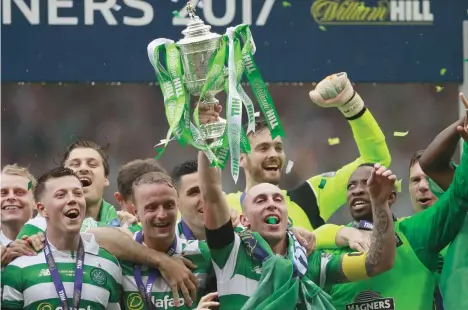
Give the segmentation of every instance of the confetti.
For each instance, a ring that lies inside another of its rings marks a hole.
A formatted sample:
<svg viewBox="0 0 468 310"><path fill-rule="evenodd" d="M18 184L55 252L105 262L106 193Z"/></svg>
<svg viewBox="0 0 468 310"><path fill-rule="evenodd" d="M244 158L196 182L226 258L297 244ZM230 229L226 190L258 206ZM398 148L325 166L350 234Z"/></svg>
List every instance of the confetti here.
<svg viewBox="0 0 468 310"><path fill-rule="evenodd" d="M340 143L340 139L338 138L329 138L328 140L328 144L331 146L336 145Z"/></svg>
<svg viewBox="0 0 468 310"><path fill-rule="evenodd" d="M403 132L395 131L393 135L396 137L404 137L408 135L409 131Z"/></svg>
<svg viewBox="0 0 468 310"><path fill-rule="evenodd" d="M260 112L255 112L254 115L254 117L260 117Z"/></svg>
<svg viewBox="0 0 468 310"><path fill-rule="evenodd" d="M121 8L121 6L117 4L116 4L111 8L117 11L119 11Z"/></svg>
<svg viewBox="0 0 468 310"><path fill-rule="evenodd" d="M32 187L32 181L29 181L28 184L28 189L29 191Z"/></svg>
<svg viewBox="0 0 468 310"><path fill-rule="evenodd" d="M326 31L327 30L325 26L321 25L320 27L319 25L319 29L322 31Z"/></svg>
<svg viewBox="0 0 468 310"><path fill-rule="evenodd" d="M444 68L440 69L440 75L444 76L445 75L447 70L445 69L447 68Z"/></svg>
<svg viewBox="0 0 468 310"><path fill-rule="evenodd" d="M291 7L291 3L290 3L287 1L283 1L282 3L283 7Z"/></svg>
<svg viewBox="0 0 468 310"><path fill-rule="evenodd" d="M395 182L396 191L399 193L402 191L402 179L400 179Z"/></svg>
<svg viewBox="0 0 468 310"><path fill-rule="evenodd" d="M443 91L444 87L440 86L436 86L435 89L436 87L436 92L440 92Z"/></svg>
<svg viewBox="0 0 468 310"><path fill-rule="evenodd" d="M287 174L289 174L291 171L293 167L294 164L295 163L289 160L286 167L285 172Z"/></svg>
<svg viewBox="0 0 468 310"><path fill-rule="evenodd" d="M180 12L176 10L175 10L172 12L173 16L177 17L181 17L180 14Z"/></svg>

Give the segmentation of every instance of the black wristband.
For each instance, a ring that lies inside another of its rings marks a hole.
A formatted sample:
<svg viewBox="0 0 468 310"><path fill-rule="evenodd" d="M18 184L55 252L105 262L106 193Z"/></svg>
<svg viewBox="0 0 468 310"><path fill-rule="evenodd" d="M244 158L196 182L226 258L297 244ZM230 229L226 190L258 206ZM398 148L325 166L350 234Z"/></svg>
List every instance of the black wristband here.
<svg viewBox="0 0 468 310"><path fill-rule="evenodd" d="M231 218L229 221L218 229L210 230L205 227L206 237L207 243L210 248L215 249L221 249L234 242L235 233L233 228Z"/></svg>

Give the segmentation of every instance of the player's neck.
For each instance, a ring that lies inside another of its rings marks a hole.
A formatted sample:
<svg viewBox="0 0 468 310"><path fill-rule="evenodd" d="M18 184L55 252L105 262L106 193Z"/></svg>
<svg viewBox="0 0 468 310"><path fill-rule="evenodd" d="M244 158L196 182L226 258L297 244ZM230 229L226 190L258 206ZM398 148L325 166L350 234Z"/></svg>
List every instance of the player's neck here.
<svg viewBox="0 0 468 310"><path fill-rule="evenodd" d="M16 221L14 222L2 223L1 228L2 232L4 236L11 240L15 240L17 236L20 232L24 224Z"/></svg>
<svg viewBox="0 0 468 310"><path fill-rule="evenodd" d="M284 238L279 241L267 241L271 248L273 253L281 255L285 255L287 251L287 242L286 235Z"/></svg>
<svg viewBox="0 0 468 310"><path fill-rule="evenodd" d="M198 227L195 225L190 224L189 222L185 222L186 224L193 234L194 237L198 240L206 240L205 228L203 227ZM186 235L185 237L187 237Z"/></svg>
<svg viewBox="0 0 468 310"><path fill-rule="evenodd" d="M164 239L154 239L146 236L148 236L147 234L143 234L143 241L146 245L147 247L157 251L159 252L166 253L169 249L175 237L175 228L173 233L171 235Z"/></svg>
<svg viewBox="0 0 468 310"><path fill-rule="evenodd" d="M79 232L68 232L64 233L64 232L47 229L47 236L48 242L54 246L57 250L62 251L74 251L78 249L79 242L81 237Z"/></svg>
<svg viewBox="0 0 468 310"><path fill-rule="evenodd" d="M99 220L99 215L101 208L102 200L103 202L102 198L95 202L90 202L86 201L86 218L88 218L90 217L97 221Z"/></svg>
<svg viewBox="0 0 468 310"><path fill-rule="evenodd" d="M252 178L249 174L246 173L246 183L245 192L249 191L251 188L261 183L259 182L258 182Z"/></svg>

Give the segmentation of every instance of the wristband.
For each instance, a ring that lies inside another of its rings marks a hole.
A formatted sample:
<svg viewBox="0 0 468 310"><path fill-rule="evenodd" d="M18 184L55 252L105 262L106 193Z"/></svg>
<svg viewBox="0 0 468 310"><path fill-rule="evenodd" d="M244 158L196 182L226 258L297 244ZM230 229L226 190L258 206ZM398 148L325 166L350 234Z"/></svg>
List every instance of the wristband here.
<svg viewBox="0 0 468 310"><path fill-rule="evenodd" d="M357 92L355 90L354 93L350 100L346 103L339 107L339 109L346 118L349 119L354 117L364 110L364 102Z"/></svg>

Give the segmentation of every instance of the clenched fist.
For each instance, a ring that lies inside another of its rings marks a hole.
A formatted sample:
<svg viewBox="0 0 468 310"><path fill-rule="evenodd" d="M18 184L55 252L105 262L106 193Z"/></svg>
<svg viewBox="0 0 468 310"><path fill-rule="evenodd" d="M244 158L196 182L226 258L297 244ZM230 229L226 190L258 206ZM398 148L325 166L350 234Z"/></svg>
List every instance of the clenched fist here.
<svg viewBox="0 0 468 310"><path fill-rule="evenodd" d="M353 117L363 110L364 106L364 102L354 90L345 72L335 74L331 75L319 82L315 89L310 92L309 95L312 101L319 106L327 108L332 107L336 107L348 118Z"/></svg>

